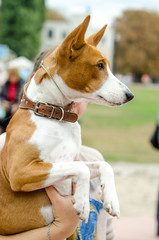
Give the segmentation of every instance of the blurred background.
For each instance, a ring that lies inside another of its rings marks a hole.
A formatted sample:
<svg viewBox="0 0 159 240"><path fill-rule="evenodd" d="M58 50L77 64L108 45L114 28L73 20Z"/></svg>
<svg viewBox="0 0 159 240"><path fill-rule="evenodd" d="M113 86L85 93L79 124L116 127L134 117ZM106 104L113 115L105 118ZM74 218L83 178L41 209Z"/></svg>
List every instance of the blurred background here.
<svg viewBox="0 0 159 240"><path fill-rule="evenodd" d="M152 240L156 239L157 229L157 222L156 218L157 210L157 202L159 181L159 151L153 148L150 142L150 139L156 127L159 96L159 4L158 0L139 0L129 1L123 0L119 1L115 0L108 1L104 0L60 0L56 1L52 0L0 0L0 86L1 92L0 123L2 126L1 132L3 132L3 121L7 115L8 105L3 103L4 98L3 94L4 86L9 79L16 75L17 81L27 81L32 71L35 57L42 51L50 47L55 47L62 42L67 35L89 14L91 15L91 21L86 35L89 35L100 29L104 24L108 24L106 32L99 46L102 53L109 59L113 73L123 82L130 87L135 96L134 100L126 105L119 108L110 108L94 105L89 105L81 120L82 134L83 144L96 148L102 153L104 157L114 167L117 190L121 206L121 220L115 221L116 236L116 240ZM13 100L11 95L9 101L12 106ZM8 114L14 114L16 108ZM19 72L15 74L15 69ZM13 80L12 85L16 85Z"/></svg>

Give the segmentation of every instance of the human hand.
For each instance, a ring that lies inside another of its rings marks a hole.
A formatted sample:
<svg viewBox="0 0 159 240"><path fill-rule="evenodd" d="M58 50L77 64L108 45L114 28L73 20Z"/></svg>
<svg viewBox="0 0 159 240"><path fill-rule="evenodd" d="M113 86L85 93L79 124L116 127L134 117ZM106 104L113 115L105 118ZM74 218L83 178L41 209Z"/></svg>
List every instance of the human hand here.
<svg viewBox="0 0 159 240"><path fill-rule="evenodd" d="M73 201L72 203L73 198L72 196L68 196L64 197L59 194L56 189L52 187L47 187L46 190L48 196L51 202L53 207L53 211L54 217L55 218L54 223L59 230L60 230L61 234L64 234L64 238L66 238L72 235L76 229L80 221L79 217L77 216L76 212L73 207Z"/></svg>
<svg viewBox="0 0 159 240"><path fill-rule="evenodd" d="M3 100L1 104L4 109L7 110L10 108L10 103L6 100L4 100L4 102Z"/></svg>
<svg viewBox="0 0 159 240"><path fill-rule="evenodd" d="M12 115L16 112L18 108L18 104L13 104L11 107L11 113Z"/></svg>

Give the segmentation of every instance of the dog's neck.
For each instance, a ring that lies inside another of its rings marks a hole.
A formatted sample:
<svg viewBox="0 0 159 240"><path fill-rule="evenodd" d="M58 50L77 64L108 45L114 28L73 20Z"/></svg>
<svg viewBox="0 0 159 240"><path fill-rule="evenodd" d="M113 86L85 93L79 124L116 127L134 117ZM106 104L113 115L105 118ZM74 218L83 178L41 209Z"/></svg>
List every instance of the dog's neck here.
<svg viewBox="0 0 159 240"><path fill-rule="evenodd" d="M58 88L54 81L55 81L56 81L56 73L54 76L54 80L53 82L49 77L42 80L40 84L36 84L34 77L34 75L27 89L27 91L26 93L28 98L33 101L35 102L39 101L40 102L45 102L63 107L71 103L71 100L70 100L64 96L64 94Z"/></svg>

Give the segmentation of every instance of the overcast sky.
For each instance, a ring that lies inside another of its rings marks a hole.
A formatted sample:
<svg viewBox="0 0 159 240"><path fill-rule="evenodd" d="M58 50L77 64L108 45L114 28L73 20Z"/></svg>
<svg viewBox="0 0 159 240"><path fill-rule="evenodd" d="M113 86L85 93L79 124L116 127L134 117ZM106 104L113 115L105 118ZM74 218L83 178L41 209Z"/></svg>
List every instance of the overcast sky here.
<svg viewBox="0 0 159 240"><path fill-rule="evenodd" d="M107 0L46 0L46 6L55 9L60 9L64 14L67 13L67 14L77 12L85 13L89 12L91 14L92 18L92 23L97 27L99 27L107 23L110 25L115 17L121 15L122 11L126 9L146 9L150 10L157 11L159 12L159 0Z"/></svg>

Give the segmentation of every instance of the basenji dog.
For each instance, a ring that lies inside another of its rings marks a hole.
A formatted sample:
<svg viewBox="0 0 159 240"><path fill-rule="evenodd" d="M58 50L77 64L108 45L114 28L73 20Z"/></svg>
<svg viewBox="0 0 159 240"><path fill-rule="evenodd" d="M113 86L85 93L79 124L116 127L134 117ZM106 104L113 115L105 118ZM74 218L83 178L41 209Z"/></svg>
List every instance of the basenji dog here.
<svg viewBox="0 0 159 240"><path fill-rule="evenodd" d="M74 208L77 212L82 220L87 221L89 214L89 188L90 178L99 177L101 188L101 198L104 209L114 216L119 216L120 211L115 186L113 172L111 166L105 162L79 162L79 157L81 142L81 137L80 126L77 121L78 116L72 111L73 101L78 102L87 101L92 103L110 106L116 106L121 105L129 101L134 97L130 90L111 73L109 62L96 48L104 33L106 25L99 31L85 40L85 33L89 24L90 16L87 16L83 22L67 36L63 43L56 48L49 56L45 58L29 84L25 87L23 97L19 108L11 120L8 126L4 145L0 154L0 234L11 234L44 226L53 221L52 207L44 189L46 187L52 185L56 187L60 194L65 195L70 195L72 191L72 183L76 183L76 189L74 195Z"/></svg>

